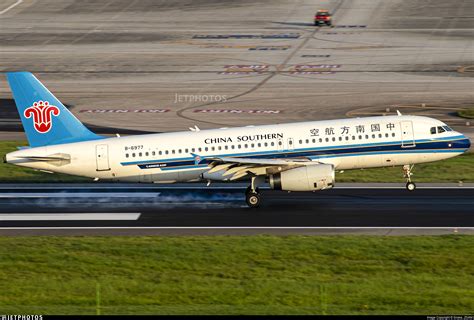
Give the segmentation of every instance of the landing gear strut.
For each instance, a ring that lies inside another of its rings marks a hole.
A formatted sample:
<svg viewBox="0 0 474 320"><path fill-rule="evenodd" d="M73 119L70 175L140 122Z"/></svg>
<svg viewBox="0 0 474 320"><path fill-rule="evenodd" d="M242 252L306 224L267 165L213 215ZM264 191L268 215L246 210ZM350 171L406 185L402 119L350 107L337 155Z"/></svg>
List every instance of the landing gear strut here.
<svg viewBox="0 0 474 320"><path fill-rule="evenodd" d="M252 177L251 184L246 190L245 194L246 196L246 201L247 205L251 208L258 208L261 202L261 196L259 192L258 185L260 185L264 183L264 177L260 176L255 176L257 177Z"/></svg>
<svg viewBox="0 0 474 320"><path fill-rule="evenodd" d="M416 188L416 184L415 183L411 181L411 176L414 174L411 172L413 169L414 165L405 165L403 166L404 178L406 178L407 183L406 184L406 189L411 192L412 190L413 192Z"/></svg>

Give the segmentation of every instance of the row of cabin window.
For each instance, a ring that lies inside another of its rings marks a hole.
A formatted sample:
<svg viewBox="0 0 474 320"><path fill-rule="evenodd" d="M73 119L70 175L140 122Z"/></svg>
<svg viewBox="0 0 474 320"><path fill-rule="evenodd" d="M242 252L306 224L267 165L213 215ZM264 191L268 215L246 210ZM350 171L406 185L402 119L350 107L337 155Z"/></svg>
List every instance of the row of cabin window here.
<svg viewBox="0 0 474 320"><path fill-rule="evenodd" d="M216 151L227 150L231 149L232 150L236 149L249 148L249 144L245 144L243 145L239 144L238 146L234 145L216 146L208 147L200 148L202 147L197 148L172 150L158 151L158 155L179 154L185 153L186 154L190 152L195 153L193 152L212 151ZM250 147L254 149L257 144L257 147L262 147L262 145L265 147L271 146L275 146L275 142L258 143L256 144L254 143L250 144ZM154 156L156 155L156 151L151 151L151 155ZM144 156L142 152L138 153L138 157ZM278 141L278 145L282 147L282 141ZM149 152L144 152L145 156L149 156L150 154ZM137 155L133 152L130 156L134 157ZM128 159L129 155L127 152L126 156Z"/></svg>
<svg viewBox="0 0 474 320"><path fill-rule="evenodd" d="M356 140L357 138L360 140L364 139L364 135L361 135L357 136L345 136L345 138L341 136L339 136L337 140L335 136L330 139L329 137L325 137L324 141L329 142L330 140L334 142L335 140L343 141L344 139L347 141L352 140ZM379 132L378 137L378 138L382 138L384 136L380 133ZM378 136L376 134L372 134L372 138L374 139ZM306 139L305 142L306 144L310 143L310 139ZM387 138L390 136L389 133L385 133L385 137ZM369 139L369 135L367 134L366 133L365 138L365 139ZM312 138L312 143L316 143L316 139ZM323 138L319 138L319 143L323 142ZM395 134L393 131L391 135L391 136L395 138ZM303 144L303 140L299 140L299 144ZM289 143L291 144L291 139Z"/></svg>
<svg viewBox="0 0 474 320"><path fill-rule="evenodd" d="M191 150L192 153L196 152L209 151L223 150L235 149L235 145L230 146L226 145L224 147L220 146L214 147L215 146L210 147L185 149L158 151L158 155L178 154L187 153ZM157 154L154 150L150 153L149 151L144 153L147 157L151 155L154 156ZM266 141L263 145L266 147L271 146L275 146L275 142L266 143ZM256 144L257 147L261 147L262 143L257 143L257 144L252 143L249 147L254 148ZM362 140L364 137L363 135L359 135L357 139ZM248 149L249 145L248 144L244 144L243 147ZM352 140L356 140L358 136L352 136ZM325 139L326 143L330 141L330 140L327 136ZM319 143L323 143L323 139L319 137ZM304 143L310 143L310 139L306 139ZM278 145L282 147L282 141L278 141ZM237 145L237 149L241 149L243 145ZM344 137L339 136L338 140L342 141ZM346 141L350 140L349 136L345 136ZM138 155L140 157L144 156L141 151ZM312 138L312 143L316 143L316 139ZM378 134L379 139L383 137L382 134ZM369 139L369 135L365 135L365 140L366 139ZM389 137L389 133L385 133L385 137ZM376 138L376 134L372 134L372 138ZM336 137L332 137L332 141L336 141ZM303 144L303 140L299 140L299 144ZM136 153L132 153L131 156L136 157ZM130 155L127 153L125 158L129 158ZM289 144L292 145L292 140L289 140ZM392 137L395 137L395 133L392 133Z"/></svg>

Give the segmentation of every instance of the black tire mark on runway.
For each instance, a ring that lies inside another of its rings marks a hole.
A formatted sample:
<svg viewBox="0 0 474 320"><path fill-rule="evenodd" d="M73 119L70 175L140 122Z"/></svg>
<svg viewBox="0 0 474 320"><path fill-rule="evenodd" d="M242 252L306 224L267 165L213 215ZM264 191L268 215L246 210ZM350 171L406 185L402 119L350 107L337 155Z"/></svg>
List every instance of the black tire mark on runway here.
<svg viewBox="0 0 474 320"><path fill-rule="evenodd" d="M281 70L308 42L308 41L312 39L317 32L321 30L321 27L317 27L283 60L283 62L278 65L275 72L273 72L253 87L241 93L228 98L227 101L229 101L249 94L257 90L267 83L268 81L281 72ZM209 124L220 126L230 126L227 124L219 123L211 122L213 121L198 120L183 114L186 111L195 108L199 108L218 104L221 102L211 102L200 105L187 107L177 111L177 116L191 121ZM341 0L336 6L333 11L333 16L334 16L345 0Z"/></svg>

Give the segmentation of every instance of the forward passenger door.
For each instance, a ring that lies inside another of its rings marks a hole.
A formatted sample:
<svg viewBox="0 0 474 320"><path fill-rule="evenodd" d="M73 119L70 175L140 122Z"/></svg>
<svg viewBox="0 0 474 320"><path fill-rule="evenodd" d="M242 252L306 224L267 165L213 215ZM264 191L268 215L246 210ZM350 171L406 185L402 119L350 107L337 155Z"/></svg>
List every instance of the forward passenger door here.
<svg viewBox="0 0 474 320"><path fill-rule="evenodd" d="M401 135L402 147L406 148L411 147L415 147L414 133L413 129L413 125L412 121L402 121L401 124Z"/></svg>

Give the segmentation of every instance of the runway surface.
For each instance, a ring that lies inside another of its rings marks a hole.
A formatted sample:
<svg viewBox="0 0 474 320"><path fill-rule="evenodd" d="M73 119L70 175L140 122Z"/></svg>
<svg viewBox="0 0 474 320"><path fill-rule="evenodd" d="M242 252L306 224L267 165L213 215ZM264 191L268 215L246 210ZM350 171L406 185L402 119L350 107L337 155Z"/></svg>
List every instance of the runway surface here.
<svg viewBox="0 0 474 320"><path fill-rule="evenodd" d="M474 186L438 185L421 185L412 194L399 185L389 184L363 185L346 184L332 190L314 193L291 193L263 190L263 205L257 209L246 208L243 195L244 186L226 184L207 187L192 184L169 187L130 185L81 185L35 185L0 186L0 235L137 235L160 234L164 235L225 234L318 234L351 233L378 234L407 234L474 233Z"/></svg>

